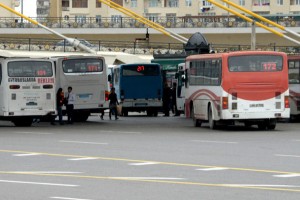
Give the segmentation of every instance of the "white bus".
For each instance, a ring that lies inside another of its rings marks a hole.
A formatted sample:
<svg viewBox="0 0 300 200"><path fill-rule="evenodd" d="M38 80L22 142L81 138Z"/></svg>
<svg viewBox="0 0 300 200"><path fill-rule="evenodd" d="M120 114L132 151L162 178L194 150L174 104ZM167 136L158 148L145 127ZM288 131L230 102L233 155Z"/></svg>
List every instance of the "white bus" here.
<svg viewBox="0 0 300 200"><path fill-rule="evenodd" d="M50 57L49 59L54 62L56 71L56 89L62 88L64 92L67 92L67 89L70 85L73 89L73 92L76 96L74 107L74 121L86 121L91 113L99 113L106 109L107 109L106 102L108 99L108 95L107 91L108 89L107 68L103 57L94 55L87 56L73 55L68 56L64 56ZM66 113L65 107L63 107L63 113Z"/></svg>
<svg viewBox="0 0 300 200"><path fill-rule="evenodd" d="M275 129L277 118L289 118L290 113L289 102L288 72L287 59L287 54L279 52L257 51L247 51L243 52L237 52L210 54L193 55L186 58L186 72L187 72L185 100L185 112L187 117L192 117L195 126L201 126L201 122L208 121L210 128L214 129L219 125L230 125L236 122L243 122L246 126L257 125L259 129Z"/></svg>
<svg viewBox="0 0 300 200"><path fill-rule="evenodd" d="M31 126L34 118L42 118L49 115L56 115L56 103L55 80L54 65L52 61L43 59L17 58L7 58L1 56L0 61L0 108L1 106L0 115L0 119L11 121L17 126Z"/></svg>

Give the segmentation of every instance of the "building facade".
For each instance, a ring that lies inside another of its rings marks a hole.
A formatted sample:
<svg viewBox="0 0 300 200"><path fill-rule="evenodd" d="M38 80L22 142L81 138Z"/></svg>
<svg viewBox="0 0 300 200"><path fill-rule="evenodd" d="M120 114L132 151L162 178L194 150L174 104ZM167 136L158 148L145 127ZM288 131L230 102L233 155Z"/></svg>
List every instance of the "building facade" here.
<svg viewBox="0 0 300 200"><path fill-rule="evenodd" d="M193 16L205 16L224 15L228 15L228 12L212 4L205 0L112 0L120 5L146 17L153 18L166 17L170 18L174 17ZM110 8L97 0L54 0L52 1L62 2L56 5L62 9L52 8L58 11L61 10L61 13L52 13L56 15L51 17L63 16L61 17L76 17L80 20L90 17L94 17L98 18L105 17L109 17L116 18L125 15ZM281 14L300 14L300 0L231 0L231 2L235 3L247 9L259 14L268 14L272 15ZM232 8L225 3L221 1L217 1L221 4L230 8Z"/></svg>

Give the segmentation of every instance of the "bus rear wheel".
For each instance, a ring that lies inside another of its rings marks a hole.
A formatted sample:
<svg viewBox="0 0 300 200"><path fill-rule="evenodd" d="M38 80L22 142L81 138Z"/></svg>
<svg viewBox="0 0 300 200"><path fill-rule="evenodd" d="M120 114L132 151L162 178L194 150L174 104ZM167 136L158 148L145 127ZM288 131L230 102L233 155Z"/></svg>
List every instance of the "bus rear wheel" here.
<svg viewBox="0 0 300 200"><path fill-rule="evenodd" d="M33 119L31 118L21 118L11 121L16 125L14 126L21 127L28 127L32 125Z"/></svg>

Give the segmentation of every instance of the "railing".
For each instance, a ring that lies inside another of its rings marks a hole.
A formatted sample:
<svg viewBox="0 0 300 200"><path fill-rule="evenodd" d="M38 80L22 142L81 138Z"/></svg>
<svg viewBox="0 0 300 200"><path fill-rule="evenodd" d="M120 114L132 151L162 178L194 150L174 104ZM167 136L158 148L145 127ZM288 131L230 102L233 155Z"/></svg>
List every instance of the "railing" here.
<svg viewBox="0 0 300 200"><path fill-rule="evenodd" d="M159 54L182 54L184 51L184 45L181 43L158 43L143 41L130 42L118 41L110 41L94 40L87 43L89 47L97 51L120 52L128 53L133 54L144 54L148 55ZM7 50L39 51L46 51L69 52L79 52L80 49L69 46L62 40L54 40L34 38L35 39L30 38L26 39L0 37L0 49ZM292 54L300 53L300 47L296 46L278 46L274 43L267 45L257 45L257 50L280 51ZM239 51L252 49L250 45L242 45L220 44L210 44L212 50L216 52Z"/></svg>
<svg viewBox="0 0 300 200"><path fill-rule="evenodd" d="M35 20L50 28L143 28L148 27L143 24L131 18L126 17L114 18L104 18L106 17L98 18L93 17L79 18L72 17L64 16L66 17L54 18L32 18ZM237 17L233 16L186 16L184 17L175 17L167 18L169 17L152 18L151 20L167 28L232 28L237 27L235 28L251 27L251 23L249 23ZM37 25L30 24L26 19L21 20L20 18L8 18L2 17L0 20L0 28L37 28ZM286 27L295 27L300 26L300 15L282 15L278 16L264 16L267 18L277 23Z"/></svg>

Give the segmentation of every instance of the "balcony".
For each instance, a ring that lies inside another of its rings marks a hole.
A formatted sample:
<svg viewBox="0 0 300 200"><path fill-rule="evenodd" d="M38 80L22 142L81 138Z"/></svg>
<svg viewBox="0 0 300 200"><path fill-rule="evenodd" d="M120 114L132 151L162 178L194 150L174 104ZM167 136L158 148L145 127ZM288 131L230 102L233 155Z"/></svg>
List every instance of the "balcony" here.
<svg viewBox="0 0 300 200"><path fill-rule="evenodd" d="M258 3L253 3L252 10L254 12L270 12L270 3L262 3L264 4Z"/></svg>

